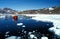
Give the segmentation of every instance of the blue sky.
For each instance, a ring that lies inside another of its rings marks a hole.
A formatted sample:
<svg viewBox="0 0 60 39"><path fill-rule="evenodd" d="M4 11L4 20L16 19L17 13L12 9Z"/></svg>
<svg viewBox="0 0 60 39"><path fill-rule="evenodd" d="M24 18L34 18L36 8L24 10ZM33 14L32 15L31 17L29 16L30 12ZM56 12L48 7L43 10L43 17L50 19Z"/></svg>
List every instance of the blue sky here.
<svg viewBox="0 0 60 39"><path fill-rule="evenodd" d="M60 0L0 0L0 8L6 8L4 7L12 8L12 9L21 11L22 10L26 10L35 9L46 8L54 6L60 6Z"/></svg>

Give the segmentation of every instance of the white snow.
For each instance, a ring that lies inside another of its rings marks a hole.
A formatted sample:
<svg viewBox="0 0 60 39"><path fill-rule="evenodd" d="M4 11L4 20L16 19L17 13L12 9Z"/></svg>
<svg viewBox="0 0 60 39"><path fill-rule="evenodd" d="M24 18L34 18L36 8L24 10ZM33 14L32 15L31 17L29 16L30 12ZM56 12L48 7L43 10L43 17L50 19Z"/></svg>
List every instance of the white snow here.
<svg viewBox="0 0 60 39"><path fill-rule="evenodd" d="M5 35L5 37L9 37L9 35Z"/></svg>
<svg viewBox="0 0 60 39"><path fill-rule="evenodd" d="M32 34L30 34L30 38L34 38L35 36Z"/></svg>
<svg viewBox="0 0 60 39"><path fill-rule="evenodd" d="M60 36L60 29L57 29L54 31L56 35Z"/></svg>
<svg viewBox="0 0 60 39"><path fill-rule="evenodd" d="M31 32L28 33L29 35L33 33Z"/></svg>
<svg viewBox="0 0 60 39"><path fill-rule="evenodd" d="M56 29L56 27L51 27L53 28L49 28L49 31L54 32L55 35L60 36L60 29Z"/></svg>
<svg viewBox="0 0 60 39"><path fill-rule="evenodd" d="M10 12L10 10L6 11L9 12Z"/></svg>
<svg viewBox="0 0 60 39"><path fill-rule="evenodd" d="M23 25L23 23L17 23L17 26L19 26Z"/></svg>
<svg viewBox="0 0 60 39"><path fill-rule="evenodd" d="M33 37L36 39L37 39L37 37Z"/></svg>
<svg viewBox="0 0 60 39"><path fill-rule="evenodd" d="M21 37L12 36L7 38L5 39L21 39Z"/></svg>
<svg viewBox="0 0 60 39"><path fill-rule="evenodd" d="M50 7L49 10L54 10L54 8Z"/></svg>
<svg viewBox="0 0 60 39"><path fill-rule="evenodd" d="M47 39L49 38L44 36L42 37L40 38L42 39Z"/></svg>
<svg viewBox="0 0 60 39"><path fill-rule="evenodd" d="M26 27L24 24L22 27Z"/></svg>
<svg viewBox="0 0 60 39"><path fill-rule="evenodd" d="M6 34L10 33L9 32L9 31L5 33Z"/></svg>

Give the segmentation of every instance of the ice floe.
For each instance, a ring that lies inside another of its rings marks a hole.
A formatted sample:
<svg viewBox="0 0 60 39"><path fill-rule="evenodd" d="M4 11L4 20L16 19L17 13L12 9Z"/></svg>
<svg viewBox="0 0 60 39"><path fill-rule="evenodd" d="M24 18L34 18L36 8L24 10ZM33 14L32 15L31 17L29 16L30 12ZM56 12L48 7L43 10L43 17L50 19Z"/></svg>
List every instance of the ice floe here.
<svg viewBox="0 0 60 39"><path fill-rule="evenodd" d="M37 37L34 37L34 39L37 39Z"/></svg>
<svg viewBox="0 0 60 39"><path fill-rule="evenodd" d="M47 39L49 38L44 36L42 37L40 38L42 39Z"/></svg>
<svg viewBox="0 0 60 39"><path fill-rule="evenodd" d="M23 25L23 23L17 23L17 26L19 26Z"/></svg>
<svg viewBox="0 0 60 39"><path fill-rule="evenodd" d="M21 39L21 37L13 36L9 37L5 39Z"/></svg>
<svg viewBox="0 0 60 39"><path fill-rule="evenodd" d="M22 27L26 27L24 24Z"/></svg>
<svg viewBox="0 0 60 39"><path fill-rule="evenodd" d="M32 34L30 34L30 38L34 38L35 36Z"/></svg>

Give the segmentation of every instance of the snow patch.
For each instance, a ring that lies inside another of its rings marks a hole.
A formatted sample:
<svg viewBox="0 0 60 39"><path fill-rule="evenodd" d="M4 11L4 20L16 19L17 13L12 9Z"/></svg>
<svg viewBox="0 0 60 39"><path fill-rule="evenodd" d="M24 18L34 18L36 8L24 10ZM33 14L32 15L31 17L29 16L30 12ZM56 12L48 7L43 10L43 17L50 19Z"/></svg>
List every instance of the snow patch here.
<svg viewBox="0 0 60 39"><path fill-rule="evenodd" d="M50 7L49 10L54 10L54 8Z"/></svg>

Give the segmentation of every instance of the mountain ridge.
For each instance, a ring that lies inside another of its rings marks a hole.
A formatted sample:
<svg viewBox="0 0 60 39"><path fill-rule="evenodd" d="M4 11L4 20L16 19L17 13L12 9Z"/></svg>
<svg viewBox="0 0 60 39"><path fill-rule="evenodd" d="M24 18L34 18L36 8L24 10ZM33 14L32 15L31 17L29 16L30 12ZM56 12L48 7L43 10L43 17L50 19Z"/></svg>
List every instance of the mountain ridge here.
<svg viewBox="0 0 60 39"><path fill-rule="evenodd" d="M60 6L55 7L57 6L54 7L46 8L39 9L31 10L19 11L19 12L10 8L6 8L0 9L0 13L3 14L17 14L15 13L20 14L60 14Z"/></svg>
<svg viewBox="0 0 60 39"><path fill-rule="evenodd" d="M53 7L40 9L34 10L30 10L19 12L19 14L60 14L60 6L56 7Z"/></svg>

